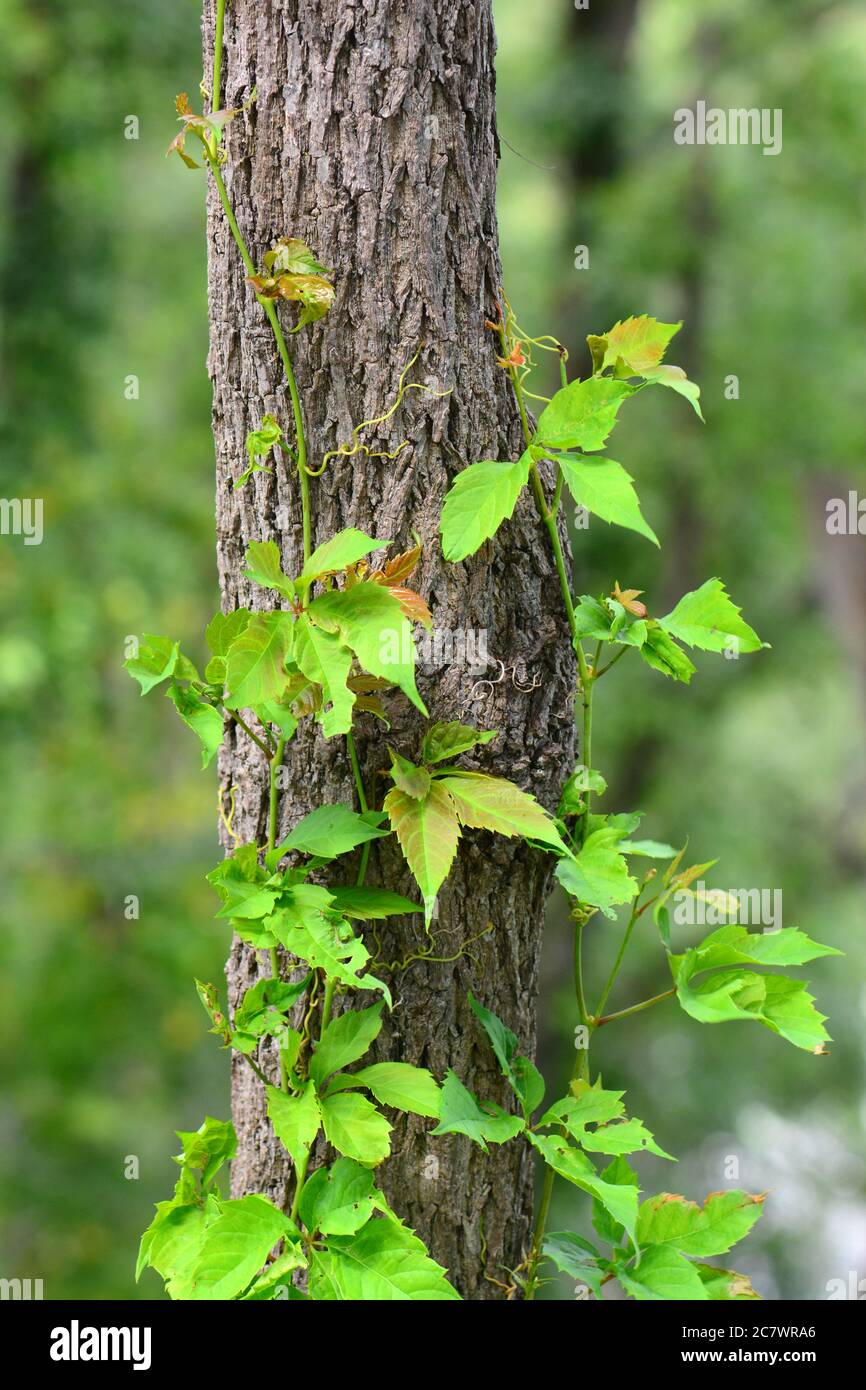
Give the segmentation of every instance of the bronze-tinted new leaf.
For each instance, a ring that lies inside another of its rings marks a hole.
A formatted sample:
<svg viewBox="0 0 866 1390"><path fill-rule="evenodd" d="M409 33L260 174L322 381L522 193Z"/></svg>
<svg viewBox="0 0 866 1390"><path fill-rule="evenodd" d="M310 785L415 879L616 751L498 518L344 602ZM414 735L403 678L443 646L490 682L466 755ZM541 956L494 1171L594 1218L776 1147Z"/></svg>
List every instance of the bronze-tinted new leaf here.
<svg viewBox="0 0 866 1390"><path fill-rule="evenodd" d="M381 573L381 582L389 586L399 585L413 573L420 559L423 547L419 544L393 557L387 561Z"/></svg>
<svg viewBox="0 0 866 1390"><path fill-rule="evenodd" d="M611 596L622 605L625 609L636 617L641 618L647 617L648 610L645 604L639 601L639 596L645 591L634 589L620 589L619 582L616 580Z"/></svg>

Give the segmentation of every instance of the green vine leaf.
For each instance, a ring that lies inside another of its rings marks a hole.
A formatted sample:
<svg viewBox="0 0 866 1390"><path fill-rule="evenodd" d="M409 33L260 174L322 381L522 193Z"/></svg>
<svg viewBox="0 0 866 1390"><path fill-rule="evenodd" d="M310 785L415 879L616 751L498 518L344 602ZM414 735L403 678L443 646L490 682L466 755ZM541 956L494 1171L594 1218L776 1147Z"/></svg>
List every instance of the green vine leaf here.
<svg viewBox="0 0 866 1390"><path fill-rule="evenodd" d="M201 167L185 150L185 141L190 134L200 141L207 158L218 159L219 149L226 124L236 117L243 108L227 108L211 111L206 115L195 113L190 103L188 93L179 93L175 100L175 109L182 128L169 145L166 154L177 153L187 167L193 169Z"/></svg>
<svg viewBox="0 0 866 1390"><path fill-rule="evenodd" d="M205 680L209 686L213 687L216 696L221 696L224 689L226 674L226 663L223 657L212 657L208 662L205 668Z"/></svg>
<svg viewBox="0 0 866 1390"><path fill-rule="evenodd" d="M312 553L297 580L302 583L310 583L327 575L337 574L354 565L371 553L387 547L391 542L387 540L375 540L355 528L348 528L339 532L321 545Z"/></svg>
<svg viewBox="0 0 866 1390"><path fill-rule="evenodd" d="M264 266L270 273L295 275L299 274L328 275L333 273L318 262L308 246L302 239L283 236L276 241L273 246L263 257Z"/></svg>
<svg viewBox="0 0 866 1390"><path fill-rule="evenodd" d="M615 425L618 412L623 402L634 393L635 388L625 382L601 377L592 377L587 380L573 382L556 393L539 417L533 443L542 453L545 449L564 450L578 448L586 452L594 452L601 449Z"/></svg>
<svg viewBox="0 0 866 1390"><path fill-rule="evenodd" d="M288 599L294 601L296 597L295 586L282 569L280 550L276 542L271 540L264 542L251 542L246 549L244 576L252 580L261 587L275 590Z"/></svg>
<svg viewBox="0 0 866 1390"><path fill-rule="evenodd" d="M145 634L136 655L127 659L123 666L140 685L142 697L157 685L173 676L182 679L197 679L197 674L194 667L180 653L179 643L167 637Z"/></svg>
<svg viewBox="0 0 866 1390"><path fill-rule="evenodd" d="M642 374L647 384L657 384L673 390L688 400L700 420L705 423L700 403L700 389L697 384L691 381L683 369L674 365L663 365L646 371Z"/></svg>
<svg viewBox="0 0 866 1390"><path fill-rule="evenodd" d="M575 608L575 622L579 638L608 642L615 642L622 645L641 646L646 640L648 624L643 619L635 618L609 596L605 596L601 601L588 595L583 595Z"/></svg>
<svg viewBox="0 0 866 1390"><path fill-rule="evenodd" d="M469 991L468 997L470 1006L486 1032L503 1075L517 1096L527 1122L544 1097L545 1087L543 1079L532 1061L526 1057L518 1055L518 1039L493 1012L484 1008Z"/></svg>
<svg viewBox="0 0 866 1390"><path fill-rule="evenodd" d="M302 310L293 333L305 325L318 320L329 311L335 296L335 288L326 277L331 273L320 265L304 242L298 238L281 237L264 256L264 269L261 274L250 276L250 281L259 296L268 299L279 299L301 303Z"/></svg>
<svg viewBox="0 0 866 1390"><path fill-rule="evenodd" d="M314 1083L311 1079L301 1089L298 1095L291 1095L270 1085L266 1087L268 1115L276 1135L290 1155L297 1171L303 1166L322 1125L322 1117Z"/></svg>
<svg viewBox="0 0 866 1390"><path fill-rule="evenodd" d="M297 1230L286 1216L263 1196L251 1194L240 1199L220 1202L219 1215L202 1230L199 1249L188 1270L188 1290L184 1296L192 1301L211 1300L231 1300L243 1291L261 1268L274 1245L282 1238L290 1240ZM302 1251L296 1250L297 1267L305 1266L306 1261Z"/></svg>
<svg viewBox="0 0 866 1390"><path fill-rule="evenodd" d="M295 1270L306 1267L307 1263L306 1255L300 1242L285 1240L281 1254L269 1264L241 1296L241 1301L270 1301L284 1297L290 1300L306 1300L306 1296L294 1287L291 1282Z"/></svg>
<svg viewBox="0 0 866 1390"><path fill-rule="evenodd" d="M564 1125L572 1132L579 1134L584 1127L590 1124L604 1124L625 1114L622 1099L624 1092L604 1089L598 1082L592 1085L580 1078L571 1083L572 1094L553 1104L537 1122L540 1127L551 1125Z"/></svg>
<svg viewBox="0 0 866 1390"><path fill-rule="evenodd" d="M334 1078L328 1088L328 1095L358 1087L367 1087L379 1103L407 1112L438 1119L440 1115L440 1087L428 1070L400 1062L384 1062L370 1065L356 1072L343 1074Z"/></svg>
<svg viewBox="0 0 866 1390"><path fill-rule="evenodd" d="M641 376L657 367L661 361L671 340L681 330L682 322L663 323L648 315L633 316L619 322L602 337L592 340L597 344L606 343L599 371L612 366L620 376L624 374ZM597 357L597 350L592 353L595 361Z"/></svg>
<svg viewBox="0 0 866 1390"><path fill-rule="evenodd" d="M744 927L725 927L682 955L668 957L679 1002L684 1011L701 1023L715 1023L746 1020L759 1021L797 1047L821 1055L830 1038L823 1026L826 1017L818 1012L804 982L781 976L734 968L718 970L693 985L694 975L732 961L762 965L802 963L820 956L839 954L835 949L819 945L794 928L760 935L749 933Z"/></svg>
<svg viewBox="0 0 866 1390"><path fill-rule="evenodd" d="M353 934L350 926L332 913L311 912L304 919L294 918L282 908L266 919L265 925L279 942L291 953L314 967L322 969L329 976L356 989L381 990L390 1009L392 1004L391 995L387 985L370 974L360 975L370 958L370 954L362 941Z"/></svg>
<svg viewBox="0 0 866 1390"><path fill-rule="evenodd" d="M287 741L293 737L299 723L299 718L294 714L286 702L287 697L291 690L291 675L290 682L281 702L265 701L253 707L253 712L262 724L272 724L278 729L281 736Z"/></svg>
<svg viewBox="0 0 866 1390"><path fill-rule="evenodd" d="M231 1121L220 1121L207 1116L196 1132L175 1131L182 1144L182 1154L174 1160L185 1170L190 1169L200 1171L202 1188L205 1189L211 1185L225 1162L230 1161L236 1153L237 1141Z"/></svg>
<svg viewBox="0 0 866 1390"><path fill-rule="evenodd" d="M638 1262L629 1266L620 1261L616 1266L617 1276L624 1290L637 1300L706 1301L710 1296L695 1266L675 1249L657 1246L652 1246L643 1251Z"/></svg>
<svg viewBox="0 0 866 1390"><path fill-rule="evenodd" d="M267 456L277 447L284 443L284 436L281 428L273 415L265 414L259 429L248 433L246 437L246 448L248 459L248 465L232 486L235 491L243 487L252 475L257 472L271 473L274 471L258 461Z"/></svg>
<svg viewBox="0 0 866 1390"><path fill-rule="evenodd" d="M594 376L601 374L608 345L608 339L602 335L589 334L586 339L590 352Z"/></svg>
<svg viewBox="0 0 866 1390"><path fill-rule="evenodd" d="M700 1022L711 1023L745 1020L758 1020L799 1048L821 1055L826 1051L825 1044L831 1038L822 1025L826 1018L814 1008L814 997L809 994L805 983L778 976L760 977L753 972L724 971L709 977L692 990L686 983L677 988L677 997L685 1012Z"/></svg>
<svg viewBox="0 0 866 1390"><path fill-rule="evenodd" d="M382 828L381 821L385 819L384 813L370 812L360 814L343 804L321 804L299 822L277 848L266 855L265 862L269 868L274 868L287 853L295 851L322 859L331 860L349 852L362 844L390 834L390 828Z"/></svg>
<svg viewBox="0 0 866 1390"><path fill-rule="evenodd" d="M231 1032L225 1011L221 1002L219 992L216 986L201 981L196 978L194 982L198 997L210 1020L212 1025L208 1032L220 1038L224 1046L231 1046Z"/></svg>
<svg viewBox="0 0 866 1390"><path fill-rule="evenodd" d="M235 639L245 630L251 617L250 611L243 606L226 614L218 612L207 626L205 632L206 641L215 658L224 658Z"/></svg>
<svg viewBox="0 0 866 1390"><path fill-rule="evenodd" d="M761 1297L755 1290L748 1276L708 1265L696 1264L695 1267L706 1289L708 1298L715 1301L732 1301L757 1300Z"/></svg>
<svg viewBox="0 0 866 1390"><path fill-rule="evenodd" d="M683 596L669 615L658 620L659 626L671 636L692 647L718 652L733 649L740 652L753 652L768 646L741 617L741 611L727 595L723 582L716 577L708 580L698 589Z"/></svg>
<svg viewBox="0 0 866 1390"><path fill-rule="evenodd" d="M384 798L384 807L407 863L422 893L426 926L430 924L438 891L448 874L454 859L460 834L460 828L453 801L439 782L433 782L425 798L417 799L394 786Z"/></svg>
<svg viewBox="0 0 866 1390"><path fill-rule="evenodd" d="M524 792L507 780L476 773L446 769L438 772L436 785L445 790L453 802L460 824L467 828L486 829L508 837L521 836L546 845L565 854L569 852L550 816L530 794Z"/></svg>
<svg viewBox="0 0 866 1390"><path fill-rule="evenodd" d="M657 622L648 622L646 626L646 637L639 649L642 659L654 669L675 680L688 684L696 668L683 651Z"/></svg>
<svg viewBox="0 0 866 1390"><path fill-rule="evenodd" d="M338 887L331 887L334 909L345 916L362 920L380 920L395 915L411 914L423 911L422 906L390 890L377 887Z"/></svg>
<svg viewBox="0 0 866 1390"><path fill-rule="evenodd" d="M387 1204L376 1188L371 1170L347 1158L338 1158L331 1167L319 1167L309 1178L304 1187L300 1203L299 1214L308 1231L326 1236L333 1235L344 1236L353 1235L370 1220L375 1209L387 1210Z"/></svg>
<svg viewBox="0 0 866 1390"><path fill-rule="evenodd" d="M666 859L673 858L678 852L675 848L665 843L649 839L640 840L622 840L618 847L622 853L635 856L657 859Z"/></svg>
<svg viewBox="0 0 866 1390"><path fill-rule="evenodd" d="M225 1201L211 1187L221 1164L235 1153L236 1142L232 1124L208 1118L198 1132L180 1135L185 1152L176 1160L183 1168L172 1201L159 1203L153 1220L142 1238L136 1272L136 1280L148 1264L164 1278L168 1295L175 1300L232 1299L240 1295L264 1263L272 1246L285 1238L287 1251L294 1246L297 1253L295 1268L305 1265L304 1255L294 1244L299 1235L297 1227L267 1199L253 1194L238 1201ZM201 1188L197 1187L191 1175L194 1169L202 1170Z"/></svg>
<svg viewBox="0 0 866 1390"><path fill-rule="evenodd" d="M142 1235L136 1267L136 1282L146 1267L152 1267L165 1281L166 1291L172 1299L191 1298L189 1274L198 1254L207 1226L215 1220L219 1213L218 1198L210 1193L200 1205L187 1203L177 1200L157 1204L157 1215Z"/></svg>
<svg viewBox="0 0 866 1390"><path fill-rule="evenodd" d="M541 1127L557 1123L562 1126L581 1148L590 1152L614 1156L645 1152L673 1161L672 1156L658 1146L653 1137L640 1120L623 1118L621 1100L622 1092L609 1092L577 1082L579 1088L574 1095L555 1103L538 1122Z"/></svg>
<svg viewBox="0 0 866 1390"><path fill-rule="evenodd" d="M444 1301L459 1300L459 1295L446 1279L446 1271L431 1259L423 1244L413 1232L391 1217L375 1217L352 1236L328 1238L325 1250L314 1254L310 1274L310 1292L315 1301Z"/></svg>
<svg viewBox="0 0 866 1390"><path fill-rule="evenodd" d="M324 704L315 714L326 738L347 733L351 728L355 695L347 683L352 664L352 653L343 643L339 635L316 626L306 613L302 613L297 621L295 635L294 658L299 668L308 679L322 687Z"/></svg>
<svg viewBox="0 0 866 1390"><path fill-rule="evenodd" d="M634 1240L638 1209L638 1191L629 1183L622 1184L609 1182L599 1176L589 1158L578 1149L570 1145L561 1136L545 1136L530 1132L526 1135L532 1145L541 1155L545 1163L561 1176L595 1198L614 1221Z"/></svg>
<svg viewBox="0 0 866 1390"><path fill-rule="evenodd" d="M247 916L254 919L266 916L273 908L281 890L280 881L272 882L258 863L256 844L251 843L239 847L206 875L206 879L217 891L224 905L217 917Z"/></svg>
<svg viewBox="0 0 866 1390"><path fill-rule="evenodd" d="M292 332L296 332L308 323L316 322L327 314L334 300L335 292L333 285L323 277L315 275L287 275L273 276L256 275L249 277L250 282L258 295L266 299L280 299L290 302L298 302L303 306L297 322Z"/></svg>
<svg viewBox="0 0 866 1390"><path fill-rule="evenodd" d="M383 1003L378 1003L363 1010L349 1010L328 1024L315 1048L310 1066L310 1075L319 1088L330 1074L339 1070L357 1060L365 1054L381 1030Z"/></svg>
<svg viewBox="0 0 866 1390"><path fill-rule="evenodd" d="M592 1225L602 1239L615 1246L620 1245L625 1239L625 1228L611 1214L595 1196L592 1203ZM636 1202L640 1191L638 1176L623 1156L617 1156L602 1171L601 1178L608 1184L634 1189Z"/></svg>
<svg viewBox="0 0 866 1390"><path fill-rule="evenodd" d="M627 862L622 851L623 830L607 825L589 834L578 854L560 859L555 868L556 876L567 893L582 903L597 907L609 918L615 918L614 906L633 900L639 890L639 884L630 876Z"/></svg>
<svg viewBox="0 0 866 1390"><path fill-rule="evenodd" d="M346 1092L322 1096L320 1103L325 1133L328 1140L339 1153L367 1166L376 1166L389 1156L391 1126L385 1118L367 1098L353 1093Z"/></svg>
<svg viewBox="0 0 866 1390"><path fill-rule="evenodd" d="M422 744L421 757L424 764L433 764L459 755L478 745L485 744L498 736L497 731L481 731L455 721L434 723L428 729Z"/></svg>
<svg viewBox="0 0 866 1390"><path fill-rule="evenodd" d="M568 816L582 814L586 805L586 793L593 793L599 797L607 791L607 783L603 776L597 771L579 765L569 776L563 786L557 809L557 818L562 819Z"/></svg>
<svg viewBox="0 0 866 1390"><path fill-rule="evenodd" d="M804 964L818 958L844 955L840 950L814 941L805 933L793 927L758 933L751 932L743 925L729 925L721 927L683 955L670 957L675 981L688 980L697 972L708 969L743 964L786 966ZM698 865L683 876L677 876L674 882L688 882L712 865Z"/></svg>
<svg viewBox="0 0 866 1390"><path fill-rule="evenodd" d="M431 784L430 772L426 768L416 766L389 747L389 752L392 766L388 774L393 780L396 787L407 795L417 800L423 800L429 792Z"/></svg>
<svg viewBox="0 0 866 1390"><path fill-rule="evenodd" d="M509 1115L499 1106L492 1102L485 1102L483 1107L474 1095L466 1088L453 1071L449 1069L444 1080L440 1100L440 1122L430 1134L436 1136L454 1133L465 1135L487 1152L487 1143L504 1144L525 1130L524 1118Z"/></svg>
<svg viewBox="0 0 866 1390"><path fill-rule="evenodd" d="M626 1155L642 1152L647 1152L671 1161L676 1161L673 1156L659 1147L651 1134L640 1120L632 1118L621 1122L616 1122L600 1126L591 1131L583 1131L580 1135L579 1143L586 1150L611 1156Z"/></svg>
<svg viewBox="0 0 866 1390"><path fill-rule="evenodd" d="M600 1254L591 1243L578 1235L568 1232L549 1233L543 1244L543 1253L560 1272L590 1288L597 1298L601 1298L604 1269Z"/></svg>
<svg viewBox="0 0 866 1390"><path fill-rule="evenodd" d="M519 496L528 481L532 458L526 451L516 463L485 461L470 465L458 474L443 502L440 525L443 553L446 560L456 563L475 553L483 543L494 535L504 521L512 516Z"/></svg>
<svg viewBox="0 0 866 1390"><path fill-rule="evenodd" d="M764 1195L737 1190L710 1194L702 1206L676 1194L660 1193L641 1203L636 1233L639 1246L670 1246L684 1254L704 1258L725 1253L746 1236L762 1214Z"/></svg>
<svg viewBox="0 0 866 1390"><path fill-rule="evenodd" d="M206 768L221 746L223 737L223 716L214 706L204 701L187 686L182 686L173 681L166 692L184 723L197 735L202 746L202 767Z"/></svg>
<svg viewBox="0 0 866 1390"><path fill-rule="evenodd" d="M348 589L330 591L318 597L310 605L307 614L312 623L329 632L339 633L343 642L354 654L363 670L397 685L421 713L427 715L427 710L417 691L414 672L415 652L411 627L402 610L400 603L386 587L375 583L359 583Z"/></svg>
<svg viewBox="0 0 866 1390"><path fill-rule="evenodd" d="M676 391L689 401L699 418L703 421L699 387L688 379L686 372L681 367L660 363L669 343L682 325L661 323L650 316L644 315L623 320L604 336L589 335L587 341L592 358L594 377L611 367L616 378L642 377L645 383L666 386Z"/></svg>
<svg viewBox="0 0 866 1390"><path fill-rule="evenodd" d="M246 1053L254 1051L262 1037L278 1035L284 1032L287 1026L286 1015L306 990L310 976L305 976L296 982L286 982L270 977L262 978L246 991L240 1005L234 1014L234 1030L231 1041L236 1050Z"/></svg>
<svg viewBox="0 0 866 1390"><path fill-rule="evenodd" d="M210 875L208 877L222 893L224 900L224 907L215 915L222 919L244 919L248 921L257 921L266 917L273 911L281 891L280 886L263 883L249 882L230 876L218 882Z"/></svg>
<svg viewBox="0 0 866 1390"><path fill-rule="evenodd" d="M641 515L639 501L630 476L622 465L609 458L592 457L588 458L573 454L564 453L557 455L557 461L570 492L576 503L605 521L636 531L659 546L658 538Z"/></svg>
<svg viewBox="0 0 866 1390"><path fill-rule="evenodd" d="M225 703L231 709L248 708L266 701L279 700L289 681L286 662L292 648L294 621L288 613L276 611L265 613L254 613L248 625L233 642L227 653L227 683L229 691Z"/></svg>

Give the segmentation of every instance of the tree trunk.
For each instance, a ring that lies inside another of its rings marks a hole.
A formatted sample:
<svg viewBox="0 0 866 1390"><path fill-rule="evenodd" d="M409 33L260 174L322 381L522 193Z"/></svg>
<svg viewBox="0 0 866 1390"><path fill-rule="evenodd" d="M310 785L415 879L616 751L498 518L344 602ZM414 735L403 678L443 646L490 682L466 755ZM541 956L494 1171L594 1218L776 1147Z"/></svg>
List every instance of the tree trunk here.
<svg viewBox="0 0 866 1390"><path fill-rule="evenodd" d="M438 401L415 390L371 440L371 448L389 452L408 439L396 458L336 459L312 486L314 545L350 524L405 548L416 530L425 544L415 582L430 603L436 630L455 639L455 660L419 667L419 689L434 719L459 719L501 731L475 764L512 778L551 808L572 758L572 659L553 567L532 504L523 499L512 522L468 564L445 565L436 539L442 498L458 466L479 458L516 458L522 449L518 419L484 319L493 314L500 281L495 204L494 38L490 0L304 0L234 0L226 16L223 105L241 106L257 88L257 101L229 127L224 175L239 224L256 262L281 234L301 237L333 272L338 296L327 318L289 339L303 404L312 465L393 401L400 372L421 348L411 378L452 392ZM433 922L435 955L456 960L388 968L424 946L418 919L391 919L381 934L378 974L388 977L396 1003L377 1045L377 1056L428 1066L440 1079L449 1066L482 1097L505 1101L501 1077L468 1007L468 988L504 1018L530 1056L534 1048L536 975L550 860L516 841L469 831ZM268 597L241 577L243 550L250 539L277 539L289 574L302 565L301 506L294 472L258 473L242 491L231 491L243 463L245 434L272 411L291 440L291 410L277 352L211 187L208 222L210 350L217 471L218 564L223 607L269 607ZM491 1299L525 1251L532 1209L532 1171L524 1146L513 1144L484 1154L463 1137L428 1138L429 1122L394 1116L393 1153L378 1176L400 1215L418 1231L466 1298ZM262 1087L248 1066L235 1057L232 1108L239 1141L232 1188L284 1197L288 1162L265 1120ZM321 802L354 802L344 739L327 741L306 720L287 752L282 831ZM236 729L222 750L221 784L236 789L235 829L244 840L265 838L266 770L260 751ZM418 751L423 723L402 697L389 699L389 733L369 715L358 716L356 734L366 784L380 806L389 742L410 757ZM231 1006L268 966L267 959L235 940L227 967ZM389 842L372 858L368 880L412 892L403 860ZM490 665L484 682L459 659L460 633L486 631ZM210 75L214 6L205 0L205 72Z"/></svg>

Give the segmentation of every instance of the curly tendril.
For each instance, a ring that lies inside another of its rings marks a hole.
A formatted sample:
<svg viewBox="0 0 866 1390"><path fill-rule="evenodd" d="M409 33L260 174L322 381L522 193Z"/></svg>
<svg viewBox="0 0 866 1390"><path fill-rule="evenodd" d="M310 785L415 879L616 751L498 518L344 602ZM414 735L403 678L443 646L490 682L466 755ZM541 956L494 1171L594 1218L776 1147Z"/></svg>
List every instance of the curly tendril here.
<svg viewBox="0 0 866 1390"><path fill-rule="evenodd" d="M405 379L420 355L420 347L400 374L396 396L390 407L382 415L362 421L352 429L352 443L342 444L337 449L326 452L319 467L314 469L306 465L305 470L309 477L319 477L325 470L332 458L347 458L360 454L368 458L379 458L391 461L397 457L402 450L409 446L409 440L403 440L393 451L379 451L373 450L359 438L360 432L366 428L384 423L395 414L406 394L412 390L417 390L434 398L441 398L450 394L452 387L442 391L438 391L424 383L413 382L407 383Z"/></svg>

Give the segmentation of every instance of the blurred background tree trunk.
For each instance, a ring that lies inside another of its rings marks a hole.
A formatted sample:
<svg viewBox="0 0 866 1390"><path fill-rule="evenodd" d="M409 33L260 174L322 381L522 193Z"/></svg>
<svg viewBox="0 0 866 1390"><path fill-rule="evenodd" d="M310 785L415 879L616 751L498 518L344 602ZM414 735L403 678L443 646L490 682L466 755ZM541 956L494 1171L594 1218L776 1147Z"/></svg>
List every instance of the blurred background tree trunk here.
<svg viewBox="0 0 866 1390"><path fill-rule="evenodd" d="M369 443L385 452L408 440L395 459L334 460L312 487L314 544L350 524L405 548L417 530L425 548L416 578L454 660L421 666L419 686L434 719L461 719L501 731L479 764L515 780L551 808L572 760L571 659L555 578L532 507L523 504L498 540L465 565L444 566L436 537L441 500L457 468L478 458L515 458L522 449L518 420L484 320L494 314L501 276L497 241L494 40L490 0L429 0L423 5L371 0L362 7L326 0L235 0L226 17L223 105L254 104L229 127L226 184L254 261L281 235L301 236L334 275L337 297L327 319L289 340L304 406L311 463L350 437L353 424L382 413L394 398L400 372L420 350L411 378L451 394L438 399L414 391ZM473 831L464 844L432 928L437 961L394 966L425 947L417 919L392 919L371 947L396 999L377 1046L379 1056L429 1066L440 1079L450 1065L479 1096L505 1100L500 1076L467 1005L469 987L506 1020L530 1055L534 1047L536 978L550 862L519 844ZM241 578L243 549L253 539L277 539L289 574L302 567L301 501L292 469L257 475L242 491L231 491L243 463L245 434L272 411L291 439L291 410L276 349L211 187L208 223L210 351L217 472L218 555L222 606L266 606L270 598ZM379 1175L387 1194L469 1299L494 1298L525 1250L532 1209L532 1167L522 1145L483 1153L462 1137L429 1140L429 1123L394 1116L393 1155ZM262 1190L280 1199L288 1181L287 1160L265 1121L262 1088L249 1068L235 1063L232 1107L240 1145L232 1176L235 1194ZM355 800L344 742L303 727L287 752L282 832L319 803ZM266 769L258 749L235 732L221 755L222 788L236 788L235 829L245 841L266 833ZM381 806L387 740L371 716L361 715L356 732L370 803ZM390 741L410 757L418 750L423 724L400 697L389 701ZM268 965L236 940L227 967L231 1006ZM372 858L369 880L412 892L400 855L389 846ZM491 668L480 672L461 659L466 633L485 634ZM205 5L205 73L211 72L213 4Z"/></svg>

